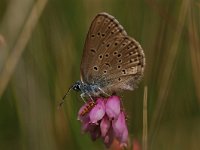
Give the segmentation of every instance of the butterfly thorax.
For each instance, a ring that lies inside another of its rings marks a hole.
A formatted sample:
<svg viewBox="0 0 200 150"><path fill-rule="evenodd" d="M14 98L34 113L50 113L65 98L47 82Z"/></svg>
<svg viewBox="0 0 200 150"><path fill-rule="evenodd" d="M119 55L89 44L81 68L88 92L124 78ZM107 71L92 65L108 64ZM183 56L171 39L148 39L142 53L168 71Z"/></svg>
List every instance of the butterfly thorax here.
<svg viewBox="0 0 200 150"><path fill-rule="evenodd" d="M85 83L81 81L77 81L72 87L72 89L78 92L81 92L81 95L85 97L96 96L98 96L101 91L100 92L100 87L99 85L94 83L95 84L91 84Z"/></svg>

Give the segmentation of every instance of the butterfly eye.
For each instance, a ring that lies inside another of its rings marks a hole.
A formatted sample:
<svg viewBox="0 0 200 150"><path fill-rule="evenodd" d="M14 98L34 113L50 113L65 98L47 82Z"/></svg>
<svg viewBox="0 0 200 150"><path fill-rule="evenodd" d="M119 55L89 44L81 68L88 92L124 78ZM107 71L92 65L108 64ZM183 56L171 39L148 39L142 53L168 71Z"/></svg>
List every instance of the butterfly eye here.
<svg viewBox="0 0 200 150"><path fill-rule="evenodd" d="M94 38L95 36L96 35L92 34L91 37Z"/></svg>
<svg viewBox="0 0 200 150"><path fill-rule="evenodd" d="M73 86L73 90L78 91L80 91L80 85L76 84L77 85Z"/></svg>

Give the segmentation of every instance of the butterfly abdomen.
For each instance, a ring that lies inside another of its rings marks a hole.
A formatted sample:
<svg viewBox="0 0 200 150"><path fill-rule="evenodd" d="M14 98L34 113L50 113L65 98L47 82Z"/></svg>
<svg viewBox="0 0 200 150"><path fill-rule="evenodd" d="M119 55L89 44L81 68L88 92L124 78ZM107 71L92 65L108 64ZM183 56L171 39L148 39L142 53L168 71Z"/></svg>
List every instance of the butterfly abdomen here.
<svg viewBox="0 0 200 150"><path fill-rule="evenodd" d="M86 106L85 106L80 114L82 116L86 115L87 113L91 111L94 106L96 105L95 101L92 101L92 100L88 102Z"/></svg>

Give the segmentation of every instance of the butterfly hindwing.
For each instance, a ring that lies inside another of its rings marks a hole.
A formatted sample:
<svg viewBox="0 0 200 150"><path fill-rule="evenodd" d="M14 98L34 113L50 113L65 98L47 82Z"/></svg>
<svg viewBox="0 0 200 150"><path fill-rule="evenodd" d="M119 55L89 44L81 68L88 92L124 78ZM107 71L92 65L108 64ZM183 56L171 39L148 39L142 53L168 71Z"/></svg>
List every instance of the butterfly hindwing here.
<svg viewBox="0 0 200 150"><path fill-rule="evenodd" d="M111 55L113 55L109 58L104 60L102 64L102 67L100 67L101 72L102 79L103 79L110 83L104 88L111 89L114 91L117 91L121 89L128 90L133 90L133 89L143 75L145 62L144 54L142 49L138 42L133 39L133 38L127 36L120 38L123 39L114 50L115 51L111 51ZM107 63L109 67L105 68L104 65L105 67Z"/></svg>

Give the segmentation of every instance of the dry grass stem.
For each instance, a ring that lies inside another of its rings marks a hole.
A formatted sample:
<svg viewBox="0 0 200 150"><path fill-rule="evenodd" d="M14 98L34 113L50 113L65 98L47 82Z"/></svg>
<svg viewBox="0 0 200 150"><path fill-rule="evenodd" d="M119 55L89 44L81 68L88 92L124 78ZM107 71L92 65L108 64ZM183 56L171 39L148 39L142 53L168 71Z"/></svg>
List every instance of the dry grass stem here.
<svg viewBox="0 0 200 150"><path fill-rule="evenodd" d="M182 33L182 32L185 22L187 16L189 0L184 0L186 1L182 1L180 8L177 24L175 32L173 36L170 37L173 37L172 43L168 53L168 58L166 63L165 61L165 66L162 74L161 75L161 80L159 83L160 87L158 95L158 99L153 116L152 123L151 121L150 128L150 136L149 138L151 141L150 145L152 143L154 138L152 137L156 134L159 127L162 116L165 109L165 106L167 102L167 98L169 91L170 86L172 82L172 77L174 73L176 57L177 57L178 48L180 41Z"/></svg>
<svg viewBox="0 0 200 150"><path fill-rule="evenodd" d="M147 110L148 112L147 107L147 100L148 90L147 86L145 86L144 91L143 106L143 131L142 144L142 148L143 150L147 150L148 148L147 149L148 145L148 119L147 112L148 114Z"/></svg>
<svg viewBox="0 0 200 150"><path fill-rule="evenodd" d="M1 72L0 77L0 98L6 88L9 81L22 54L30 38L35 26L36 25L41 14L47 2L47 0L38 0L34 5L26 22L25 23L23 28L19 36L16 41L16 43L13 48L10 55L9 55Z"/></svg>

